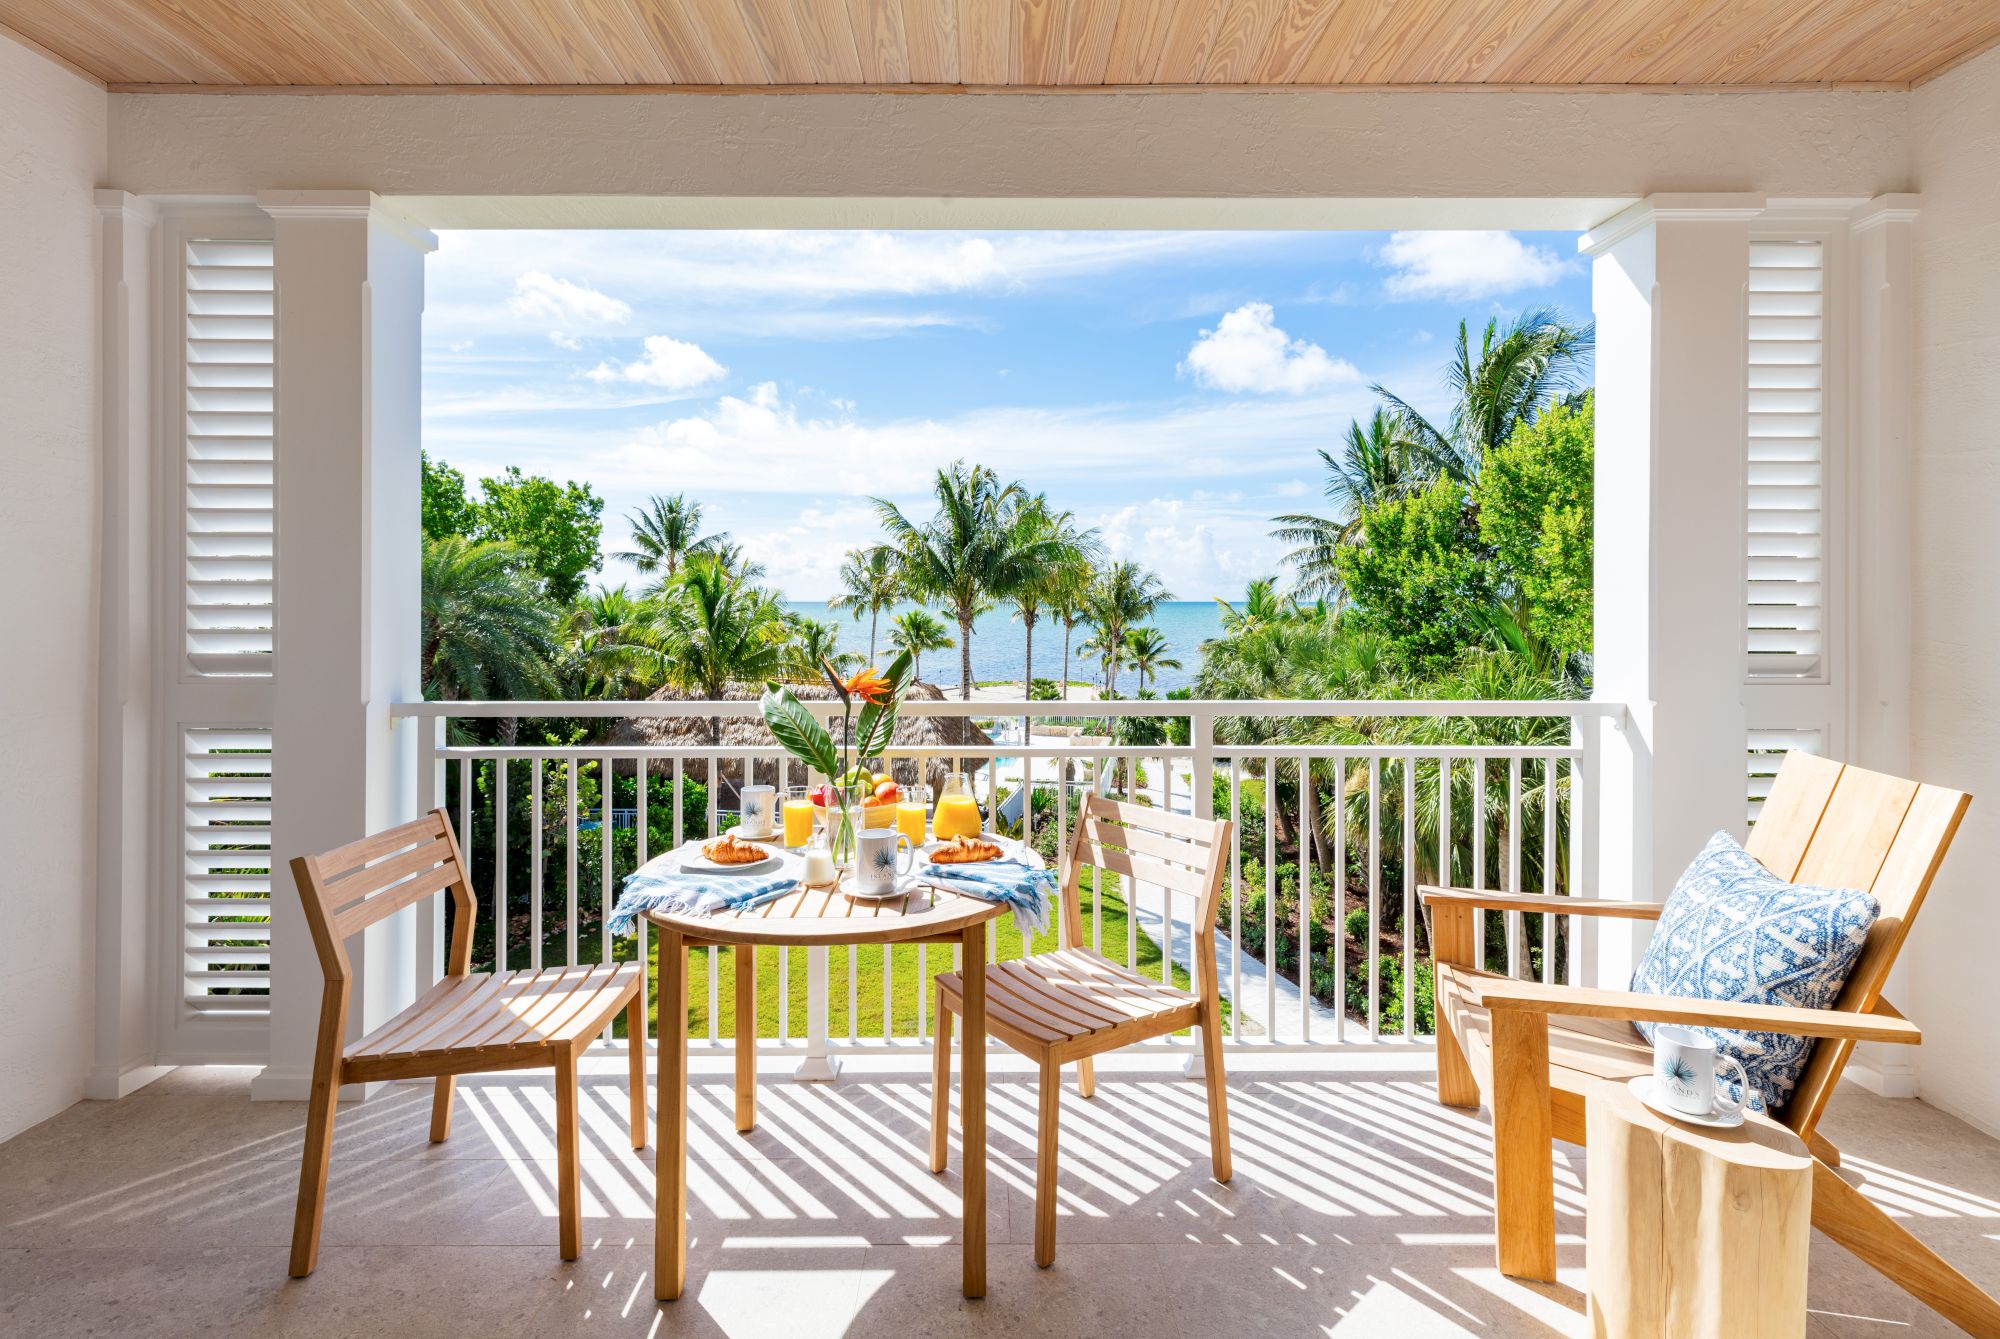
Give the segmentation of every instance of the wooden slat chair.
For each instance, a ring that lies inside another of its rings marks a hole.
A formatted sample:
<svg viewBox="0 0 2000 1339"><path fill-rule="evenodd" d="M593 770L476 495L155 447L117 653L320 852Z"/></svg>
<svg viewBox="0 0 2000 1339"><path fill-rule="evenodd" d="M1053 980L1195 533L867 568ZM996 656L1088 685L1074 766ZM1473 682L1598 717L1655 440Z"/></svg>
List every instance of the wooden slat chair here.
<svg viewBox="0 0 2000 1339"><path fill-rule="evenodd" d="M342 1084L436 1076L430 1139L441 1143L449 1133L456 1074L554 1066L560 1251L564 1260L578 1258L581 1234L578 1087L578 1054L625 1010L629 1034L632 1145L643 1149L646 1129L644 1049L646 1006L643 964L636 962L495 973L469 972L476 904L455 835L444 810L324 854L294 858L291 865L325 977L290 1263L291 1276L307 1277L316 1265L338 1091ZM353 1044L342 1045L352 982L345 941L385 918L441 892L450 894L455 915L446 976L409 1007Z"/></svg>
<svg viewBox="0 0 2000 1339"><path fill-rule="evenodd" d="M1794 752L1786 757L1746 848L1767 869L1791 882L1871 891L1881 912L1834 1007L1823 1010L1717 1002L1521 981L1476 968L1482 910L1547 913L1550 898L1425 887L1437 984L1439 1099L1450 1106L1477 1107L1483 1098L1493 1111L1498 1265L1504 1274L1547 1281L1555 1279L1555 1232L1550 1139L1585 1142L1585 1092L1597 1080L1625 1080L1651 1071L1652 1049L1633 1025L1637 1020L1778 1032L1819 1039L1790 1101L1771 1116L1800 1136L1813 1153L1812 1224L1917 1298L1971 1333L2000 1339L2000 1306L1836 1173L1840 1154L1816 1129L1856 1041L1917 1043L1921 1033L1882 998L1883 986L1968 805L1970 796ZM1657 920L1662 904L1560 899L1560 913Z"/></svg>
<svg viewBox="0 0 2000 1339"><path fill-rule="evenodd" d="M1040 1065L1035 1244L1035 1261L1044 1268L1054 1260L1058 1121L1062 1065L1077 1063L1081 1096L1094 1094L1093 1056L1192 1026L1201 1034L1214 1179L1226 1183L1231 1177L1214 920L1234 830L1231 822L1199 820L1148 807L1089 796L1078 817L1058 898L1062 949L987 967L984 1016L988 1032ZM1079 888L1085 866L1162 888L1166 907L1177 893L1191 897L1195 993L1145 977L1084 947ZM931 1139L931 1169L942 1173L947 1163L952 1017L962 1009L961 977L955 972L939 974Z"/></svg>

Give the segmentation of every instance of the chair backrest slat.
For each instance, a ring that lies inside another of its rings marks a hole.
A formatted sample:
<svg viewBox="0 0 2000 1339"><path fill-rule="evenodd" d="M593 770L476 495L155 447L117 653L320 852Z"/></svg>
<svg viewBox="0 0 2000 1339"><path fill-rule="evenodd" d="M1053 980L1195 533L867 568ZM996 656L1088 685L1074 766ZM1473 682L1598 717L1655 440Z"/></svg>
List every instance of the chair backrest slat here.
<svg viewBox="0 0 2000 1339"><path fill-rule="evenodd" d="M1746 849L1768 868L1791 882L1864 890L1875 896L1881 911L1833 1009L1860 1013L1875 1007L1911 925L1971 800L1969 795L1794 752L1787 756ZM1780 1119L1803 1136L1813 1130L1852 1050L1851 1041L1819 1041Z"/></svg>
<svg viewBox="0 0 2000 1339"><path fill-rule="evenodd" d="M456 918L447 969L452 976L469 971L470 933L477 906L447 814L441 808L413 821L315 856L293 858L290 864L322 964L329 978L343 979L350 973L345 941L362 930L443 890L453 898Z"/></svg>
<svg viewBox="0 0 2000 1339"><path fill-rule="evenodd" d="M1078 817L1070 849L1071 867L1062 889L1064 922L1073 928L1080 923L1080 867L1085 865L1126 876L1194 899L1194 925L1212 927L1228 862L1228 847L1234 827L1226 820L1209 821L1094 795L1087 797Z"/></svg>

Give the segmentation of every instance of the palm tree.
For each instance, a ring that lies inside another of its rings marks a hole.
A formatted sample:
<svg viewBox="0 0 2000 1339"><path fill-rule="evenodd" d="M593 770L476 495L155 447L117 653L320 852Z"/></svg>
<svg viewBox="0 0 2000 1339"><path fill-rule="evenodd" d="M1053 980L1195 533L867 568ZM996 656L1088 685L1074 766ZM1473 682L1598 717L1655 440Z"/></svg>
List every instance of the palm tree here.
<svg viewBox="0 0 2000 1339"><path fill-rule="evenodd" d="M1254 578L1247 584L1242 608L1216 596L1222 638L1228 638L1251 632L1297 612L1297 603L1293 598L1280 594L1272 578Z"/></svg>
<svg viewBox="0 0 2000 1339"><path fill-rule="evenodd" d="M1063 664L1061 695L1067 701L1069 689L1071 645L1075 628L1086 621L1086 606L1096 575L1095 561L1091 556L1079 553L1061 559L1047 570L1045 599L1050 615L1063 625Z"/></svg>
<svg viewBox="0 0 2000 1339"><path fill-rule="evenodd" d="M1333 511L1329 518L1303 512L1273 517L1275 538L1296 546L1285 558L1298 574L1297 590L1309 596L1339 594L1339 584L1334 565L1335 551L1359 538L1362 515L1367 509L1429 483L1436 473L1430 454L1419 450L1398 412L1379 406L1365 427L1357 421L1349 424L1339 458L1324 449L1317 452L1326 470L1323 492Z"/></svg>
<svg viewBox="0 0 2000 1339"><path fill-rule="evenodd" d="M873 664L876 656L879 616L881 612L894 606L903 596L903 585L895 550L878 545L849 552L839 572L841 590L829 602L829 608L847 608L857 623L865 610L869 617L870 629L867 663Z"/></svg>
<svg viewBox="0 0 2000 1339"><path fill-rule="evenodd" d="M1148 678L1156 678L1160 669L1181 669L1182 662L1168 654L1172 648L1162 633L1152 626L1128 629L1124 636L1124 659L1138 675L1138 690L1141 696L1145 694Z"/></svg>
<svg viewBox="0 0 2000 1339"><path fill-rule="evenodd" d="M931 519L919 526L886 499L873 499L875 508L897 554L906 591L919 598L938 602L950 610L959 628L962 700L969 700L972 692L971 641L974 619L993 599L1005 597L1054 556L1054 540L1025 540L1013 526L1013 513L1024 497L1020 484L1002 484L992 469L959 461L937 472L933 489L939 506Z"/></svg>
<svg viewBox="0 0 2000 1339"><path fill-rule="evenodd" d="M786 629L782 609L774 594L735 578L713 554L691 554L662 594L663 605L656 623L655 643L664 658L667 681L707 700L722 700L731 681L760 681L778 676L786 666ZM709 719L710 744L720 745L721 718Z"/></svg>
<svg viewBox="0 0 2000 1339"><path fill-rule="evenodd" d="M1033 630L1046 605L1052 605L1052 584L1065 561L1094 561L1100 549L1094 533L1077 529L1072 512L1054 510L1043 493L1025 499L1014 509L1013 520L1017 542L1025 547L1045 546L1050 550L1048 559L1025 574L1024 579L1003 596L1013 606L1024 630L1024 696L1033 684Z"/></svg>
<svg viewBox="0 0 2000 1339"><path fill-rule="evenodd" d="M627 518L633 532L633 548L615 555L632 563L641 574L650 574L662 570L668 579L673 578L688 555L701 549L705 542L700 533L702 505L681 493L667 497L651 496L646 507Z"/></svg>
<svg viewBox="0 0 2000 1339"><path fill-rule="evenodd" d="M734 541L725 533L703 538L690 556L704 556L712 558L726 574L741 583L755 582L768 574L765 565L749 558L742 545Z"/></svg>
<svg viewBox="0 0 2000 1339"><path fill-rule="evenodd" d="M1444 380L1453 397L1446 431L1441 432L1405 401L1377 385L1370 387L1401 419L1415 449L1429 457L1435 472L1468 481L1478 474L1486 455L1551 404L1581 387L1582 366L1594 349L1594 326L1570 324L1551 308L1525 311L1503 330L1497 318L1487 321L1478 358L1471 353L1467 323L1461 321L1452 361L1446 365Z"/></svg>
<svg viewBox="0 0 2000 1339"><path fill-rule="evenodd" d="M501 542L478 543L459 535L424 540L421 577L422 673L425 696L432 700L527 699L548 696L557 686L554 666L561 651L557 613L542 593L541 584L516 546Z"/></svg>
<svg viewBox="0 0 2000 1339"><path fill-rule="evenodd" d="M658 651L650 644L651 626L657 610L652 602L633 597L624 586L600 587L582 596L570 610L564 622L565 649L579 698L619 698L644 696L659 680L663 666Z"/></svg>
<svg viewBox="0 0 2000 1339"><path fill-rule="evenodd" d="M823 683L823 664L829 664L844 674L860 667L863 661L857 653L839 651L839 631L833 624L801 615L792 615L787 618L789 629L787 677L796 682Z"/></svg>
<svg viewBox="0 0 2000 1339"><path fill-rule="evenodd" d="M1106 698L1112 696L1116 670L1124 665L1127 649L1122 639L1110 639L1100 630L1095 630L1077 646L1078 653L1087 660L1095 660L1099 665Z"/></svg>
<svg viewBox="0 0 2000 1339"><path fill-rule="evenodd" d="M950 649L955 645L945 625L927 611L919 608L909 610L893 619L889 636L889 645L897 651L908 651L912 656L912 680L920 678L920 659L923 652Z"/></svg>
<svg viewBox="0 0 2000 1339"><path fill-rule="evenodd" d="M1131 561L1118 561L1101 572L1085 601L1085 618L1095 628L1094 649L1103 666L1106 695L1115 694L1117 670L1123 658L1125 632L1151 616L1161 604L1171 598L1156 574Z"/></svg>

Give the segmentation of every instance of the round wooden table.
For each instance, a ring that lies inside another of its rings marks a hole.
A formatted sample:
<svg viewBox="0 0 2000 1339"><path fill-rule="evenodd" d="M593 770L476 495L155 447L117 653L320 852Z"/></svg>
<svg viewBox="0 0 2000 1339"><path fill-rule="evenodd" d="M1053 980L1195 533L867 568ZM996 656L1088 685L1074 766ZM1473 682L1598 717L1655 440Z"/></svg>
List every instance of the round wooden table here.
<svg viewBox="0 0 2000 1339"><path fill-rule="evenodd" d="M963 1154L963 1292L968 1299L984 1296L986 1277L985 925L1010 910L1006 905L922 885L904 896L884 901L857 901L831 888L803 889L748 911L704 916L649 911L644 915L658 937L659 970L656 1203L656 1296L663 1301L679 1298L686 1283L686 1171L688 956L690 949L726 945L734 948L735 992L736 1117L739 1133L752 1129L755 1119L755 952L760 946L809 947L935 943L959 945L963 986L960 1045ZM1007 841L1008 856L1037 865L1042 863L1032 850Z"/></svg>

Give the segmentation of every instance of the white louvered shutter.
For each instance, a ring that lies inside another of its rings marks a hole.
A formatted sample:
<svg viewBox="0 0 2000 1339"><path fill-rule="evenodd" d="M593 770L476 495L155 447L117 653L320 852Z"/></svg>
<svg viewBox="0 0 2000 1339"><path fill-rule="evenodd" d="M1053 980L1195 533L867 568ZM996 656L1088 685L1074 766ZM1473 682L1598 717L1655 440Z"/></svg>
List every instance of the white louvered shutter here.
<svg viewBox="0 0 2000 1339"><path fill-rule="evenodd" d="M185 646L191 669L200 674L269 674L273 649L274 469L274 277L272 242L198 239L187 243L185 267Z"/></svg>
<svg viewBox="0 0 2000 1339"><path fill-rule="evenodd" d="M268 1013L270 972L272 737L268 728L191 728L183 731L183 988L186 1004L199 1013Z"/></svg>
<svg viewBox="0 0 2000 1339"><path fill-rule="evenodd" d="M1824 753L1824 732L1817 728L1752 729L1749 734L1746 754L1747 818L1750 825L1754 826L1769 795L1777 772L1787 752L1798 751L1817 755Z"/></svg>
<svg viewBox="0 0 2000 1339"><path fill-rule="evenodd" d="M1748 279L1747 577L1746 620L1747 673L1752 681L1817 679L1823 675L1826 655L1824 246L1820 241L1752 241Z"/></svg>

